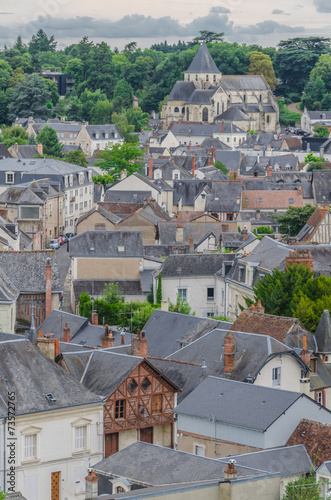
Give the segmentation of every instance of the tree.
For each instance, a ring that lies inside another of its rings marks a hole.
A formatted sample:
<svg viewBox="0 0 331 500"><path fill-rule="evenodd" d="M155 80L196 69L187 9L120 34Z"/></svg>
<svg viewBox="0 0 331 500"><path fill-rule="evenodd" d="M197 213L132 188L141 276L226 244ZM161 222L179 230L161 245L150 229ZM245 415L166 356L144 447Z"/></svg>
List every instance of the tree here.
<svg viewBox="0 0 331 500"><path fill-rule="evenodd" d="M6 498L7 494L8 493L5 493L0 487L0 500L4 500Z"/></svg>
<svg viewBox="0 0 331 500"><path fill-rule="evenodd" d="M83 293L80 295L79 302L79 315L91 319L92 307L92 302L90 297L87 293Z"/></svg>
<svg viewBox="0 0 331 500"><path fill-rule="evenodd" d="M306 223L312 214L315 210L315 207L309 204L308 204L303 207L289 207L287 211L283 214L278 216L272 216L280 225L279 231L283 234L287 234L290 236L296 236Z"/></svg>
<svg viewBox="0 0 331 500"><path fill-rule="evenodd" d="M115 180L120 178L122 170L126 170L128 175L130 175L138 170L144 162L138 161L143 157L143 153L138 146L128 143L117 143L110 146L107 146L104 151L99 152L98 155L99 160L95 164L95 165L111 175Z"/></svg>
<svg viewBox="0 0 331 500"><path fill-rule="evenodd" d="M68 61L65 70L66 73L72 75L75 81L75 85L81 84L84 79L84 64L82 60L77 58L75 58Z"/></svg>
<svg viewBox="0 0 331 500"><path fill-rule="evenodd" d="M162 280L161 273L159 273L158 277L158 281L156 295L156 302L157 304L161 304L162 298Z"/></svg>
<svg viewBox="0 0 331 500"><path fill-rule="evenodd" d="M225 166L221 161L218 160L214 162L214 166L220 170L221 170L223 174L227 175L229 171L228 170Z"/></svg>
<svg viewBox="0 0 331 500"><path fill-rule="evenodd" d="M109 174L105 174L103 175L99 174L98 176L92 176L93 181L95 184L99 184L99 183L103 184L106 189L107 184L111 184L114 182L114 178L110 175Z"/></svg>
<svg viewBox="0 0 331 500"><path fill-rule="evenodd" d="M329 137L329 131L328 127L324 126L320 126L316 125L314 127L314 137L325 137L325 138Z"/></svg>
<svg viewBox="0 0 331 500"><path fill-rule="evenodd" d="M280 42L278 45L278 50L276 58L276 63L278 70L278 77L282 80L282 84L278 87L278 91L286 95L294 89L298 92L302 92L306 83L308 76L321 55L330 52L330 39L322 37L309 37L307 38L295 38Z"/></svg>
<svg viewBox="0 0 331 500"><path fill-rule="evenodd" d="M59 141L55 129L47 125L38 133L37 137L37 141L43 145L43 152L45 155L57 157L62 159L63 155L62 146Z"/></svg>
<svg viewBox="0 0 331 500"><path fill-rule="evenodd" d="M294 299L295 295L299 293L300 289L312 278L313 273L306 266L298 265L294 265L288 267L285 271L281 271L276 268L262 280L258 280L256 284L253 288L255 301L260 299L266 313L281 316L291 317L296 306ZM247 306L252 303L247 301Z"/></svg>
<svg viewBox="0 0 331 500"><path fill-rule="evenodd" d="M322 54L315 65L310 74L309 81L315 81L319 76L323 81L325 86L326 92L331 92L331 56L328 52L327 54Z"/></svg>
<svg viewBox="0 0 331 500"><path fill-rule="evenodd" d="M313 472L307 476L302 476L294 481L287 483L284 496L283 495L282 500L322 500L321 489L320 484L316 482L316 478Z"/></svg>
<svg viewBox="0 0 331 500"><path fill-rule="evenodd" d="M6 90L6 89L8 85L8 80L10 79L11 75L12 69L9 63L5 61L0 59L0 91L2 90Z"/></svg>
<svg viewBox="0 0 331 500"><path fill-rule="evenodd" d="M48 37L46 33L40 28L35 35L33 35L31 40L28 46L30 54L34 56L41 52L55 52L57 43L54 39L54 36Z"/></svg>
<svg viewBox="0 0 331 500"><path fill-rule="evenodd" d="M86 70L86 82L90 91L94 91L98 90L103 93L105 93L108 99L112 98L114 86L114 66L112 62L112 53L109 47L105 42L102 42L92 47L89 54L89 59L88 66Z"/></svg>
<svg viewBox="0 0 331 500"><path fill-rule="evenodd" d="M139 308L133 312L132 321L132 331L134 332L138 330L136 329L143 329L150 317L153 313L155 309L155 305L152 304L147 302L148 303L142 303Z"/></svg>
<svg viewBox="0 0 331 500"><path fill-rule="evenodd" d="M195 316L195 312L192 313L191 307L189 305L186 301L180 299L180 295L178 294L177 293L176 303L174 304L170 302L169 303L169 311L171 312L175 312L183 314L191 315Z"/></svg>
<svg viewBox="0 0 331 500"><path fill-rule="evenodd" d="M2 131L2 135L0 135L0 141L4 143L7 148L11 146L16 143L20 145L24 145L28 144L29 140L29 137L27 133L23 127L18 126L15 126L11 127L4 127Z"/></svg>
<svg viewBox="0 0 331 500"><path fill-rule="evenodd" d="M294 295L293 302L293 315L299 319L308 330L314 333L325 309L330 310L331 306L331 278L324 276L320 276L310 280Z"/></svg>
<svg viewBox="0 0 331 500"><path fill-rule="evenodd" d="M23 117L32 116L36 118L46 119L48 116L48 110L46 106L50 98L50 94L45 79L40 77L37 74L27 75L24 81L20 82L14 87L12 96L8 108L9 120L14 121L18 117Z"/></svg>
<svg viewBox="0 0 331 500"><path fill-rule="evenodd" d="M250 63L248 71L248 75L263 75L265 78L271 89L271 90L275 90L276 86L278 82L277 81L272 63L270 56L267 55L260 52L255 51L250 53Z"/></svg>
<svg viewBox="0 0 331 500"><path fill-rule="evenodd" d="M109 304L113 304L124 303L124 298L123 293L118 290L118 283L111 283L105 285L105 290L104 288L103 294L105 297L105 301Z"/></svg>
<svg viewBox="0 0 331 500"><path fill-rule="evenodd" d="M219 42L223 41L224 37L224 32L220 33L218 33L211 31L206 30L202 30L198 32L201 34L193 39L193 43L197 44L198 43L208 43L217 41Z"/></svg>
<svg viewBox="0 0 331 500"><path fill-rule="evenodd" d="M72 150L70 151L64 155L64 158L67 163L69 163L81 166L86 168L87 166L87 160L85 155L82 150Z"/></svg>
<svg viewBox="0 0 331 500"><path fill-rule="evenodd" d="M111 123L111 117L113 109L113 105L112 102L107 99L103 100L100 100L96 102L92 108L90 114L90 123L92 124L96 124Z"/></svg>
<svg viewBox="0 0 331 500"><path fill-rule="evenodd" d="M118 100L119 104L119 108L125 108L132 107L133 103L133 91L131 85L125 80L123 79L118 81L114 89L114 101Z"/></svg>

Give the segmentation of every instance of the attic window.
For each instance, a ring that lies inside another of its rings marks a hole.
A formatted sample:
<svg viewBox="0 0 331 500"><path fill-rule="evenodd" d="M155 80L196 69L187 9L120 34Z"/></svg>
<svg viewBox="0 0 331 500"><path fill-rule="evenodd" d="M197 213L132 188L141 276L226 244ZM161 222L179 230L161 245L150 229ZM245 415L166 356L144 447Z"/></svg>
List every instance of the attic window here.
<svg viewBox="0 0 331 500"><path fill-rule="evenodd" d="M51 403L52 402L56 402L56 398L54 397L52 393L47 393L49 394L45 394L46 399Z"/></svg>
<svg viewBox="0 0 331 500"><path fill-rule="evenodd" d="M293 198L290 198L289 201L290 204L293 204L294 202Z"/></svg>
<svg viewBox="0 0 331 500"><path fill-rule="evenodd" d="M125 251L125 247L123 246L118 246L118 252L120 253L124 253Z"/></svg>
<svg viewBox="0 0 331 500"><path fill-rule="evenodd" d="M136 389L138 386L138 385L134 379L132 379L128 385L128 389L131 394L133 394Z"/></svg>
<svg viewBox="0 0 331 500"><path fill-rule="evenodd" d="M245 198L245 202L248 203L249 202L249 198Z"/></svg>
<svg viewBox="0 0 331 500"><path fill-rule="evenodd" d="M14 182L14 172L6 172L6 184L13 184Z"/></svg>
<svg viewBox="0 0 331 500"><path fill-rule="evenodd" d="M151 384L151 383L147 377L146 376L141 384L141 387L145 392Z"/></svg>
<svg viewBox="0 0 331 500"><path fill-rule="evenodd" d="M259 203L262 203L262 198L259 198Z"/></svg>

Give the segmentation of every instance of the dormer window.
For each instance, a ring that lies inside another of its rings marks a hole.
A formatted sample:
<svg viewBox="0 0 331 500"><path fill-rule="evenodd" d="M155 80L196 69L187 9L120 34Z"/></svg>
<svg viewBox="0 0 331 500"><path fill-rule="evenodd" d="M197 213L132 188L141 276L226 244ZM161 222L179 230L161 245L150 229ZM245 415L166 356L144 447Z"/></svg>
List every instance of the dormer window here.
<svg viewBox="0 0 331 500"><path fill-rule="evenodd" d="M95 133L95 139L99 139L99 133Z"/></svg>
<svg viewBox="0 0 331 500"><path fill-rule="evenodd" d="M68 177L66 174L65 179L65 187L68 187Z"/></svg>
<svg viewBox="0 0 331 500"><path fill-rule="evenodd" d="M188 81L190 81L190 74L188 74Z"/></svg>
<svg viewBox="0 0 331 500"><path fill-rule="evenodd" d="M84 182L84 173L80 172L82 173L79 173L79 184L83 184Z"/></svg>
<svg viewBox="0 0 331 500"><path fill-rule="evenodd" d="M109 135L108 133L103 134L105 135L105 139L108 139Z"/></svg>
<svg viewBox="0 0 331 500"><path fill-rule="evenodd" d="M92 172L90 169L88 172L88 178L89 182L92 182Z"/></svg>
<svg viewBox="0 0 331 500"><path fill-rule="evenodd" d="M14 182L14 172L6 172L6 184L13 184Z"/></svg>
<svg viewBox="0 0 331 500"><path fill-rule="evenodd" d="M69 178L69 182L70 186L73 186L73 175L71 174Z"/></svg>

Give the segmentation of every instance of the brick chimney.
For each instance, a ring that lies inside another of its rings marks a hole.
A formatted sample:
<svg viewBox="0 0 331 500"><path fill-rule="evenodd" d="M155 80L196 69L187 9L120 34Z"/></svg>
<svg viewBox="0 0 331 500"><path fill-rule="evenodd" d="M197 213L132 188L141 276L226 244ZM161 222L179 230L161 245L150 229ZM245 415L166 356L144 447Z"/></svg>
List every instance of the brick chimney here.
<svg viewBox="0 0 331 500"><path fill-rule="evenodd" d="M70 343L70 330L68 326L68 325L67 321L65 324L65 328L63 330L63 342Z"/></svg>
<svg viewBox="0 0 331 500"><path fill-rule="evenodd" d="M195 177L196 165L195 160L195 156L193 153L192 158L192 176Z"/></svg>
<svg viewBox="0 0 331 500"><path fill-rule="evenodd" d="M43 154L43 146L40 142L38 145L37 143L37 148L38 154L42 156Z"/></svg>
<svg viewBox="0 0 331 500"><path fill-rule="evenodd" d="M235 460L229 460L227 467L224 471L225 475L225 479L229 480L234 479L236 479L238 471L235 468Z"/></svg>
<svg viewBox="0 0 331 500"><path fill-rule="evenodd" d="M114 344L115 340L113 336L112 332L109 328L108 325L105 325L105 332L103 337L102 338L102 348L110 348L114 347Z"/></svg>
<svg viewBox="0 0 331 500"><path fill-rule="evenodd" d="M153 159L150 155L149 160L149 170L148 175L149 179L153 179Z"/></svg>
<svg viewBox="0 0 331 500"><path fill-rule="evenodd" d="M189 143L187 146L187 150L191 150L191 146Z"/></svg>
<svg viewBox="0 0 331 500"><path fill-rule="evenodd" d="M306 335L303 335L303 348L300 354L301 360L308 366L310 366L310 353L307 348L307 339Z"/></svg>
<svg viewBox="0 0 331 500"><path fill-rule="evenodd" d="M311 253L311 251L303 250L294 250L293 253L290 249L288 256L286 258L286 268L287 270L289 266L293 266L295 264L300 265L300 264L307 267L312 271L314 270L314 259Z"/></svg>
<svg viewBox="0 0 331 500"><path fill-rule="evenodd" d="M45 299L45 319L49 315L52 310L52 303L51 305L52 299L52 273L51 260L48 256L46 263L45 273L46 275Z"/></svg>
<svg viewBox="0 0 331 500"><path fill-rule="evenodd" d="M190 250L193 250L193 235L191 234L189 238L189 246Z"/></svg>
<svg viewBox="0 0 331 500"><path fill-rule="evenodd" d="M39 334L39 338L36 339L35 343L38 348L47 356L54 361L55 361L56 356L58 356L60 351L59 350L59 339L55 339L51 337L50 333L47 333L45 338L42 336L42 332L40 329Z"/></svg>
<svg viewBox="0 0 331 500"><path fill-rule="evenodd" d="M85 478L85 500L96 500L98 497L98 482L99 480L96 475L94 471L89 471L87 476Z"/></svg>
<svg viewBox="0 0 331 500"><path fill-rule="evenodd" d="M248 235L248 233L246 225L245 225L242 231L243 240L247 239Z"/></svg>
<svg viewBox="0 0 331 500"><path fill-rule="evenodd" d="M235 337L233 333L229 332L228 332L224 338L224 369L225 373L230 373L233 371L235 363Z"/></svg>
<svg viewBox="0 0 331 500"><path fill-rule="evenodd" d="M183 232L183 227L181 223L178 223L176 227L176 242L183 242L184 235Z"/></svg>
<svg viewBox="0 0 331 500"><path fill-rule="evenodd" d="M138 328L136 337L133 338L132 345L132 352L134 356L148 357L147 356L147 340L145 337L145 331L141 331Z"/></svg>
<svg viewBox="0 0 331 500"><path fill-rule="evenodd" d="M267 171L267 175L268 177L272 176L272 168L269 166L268 165L266 169Z"/></svg>
<svg viewBox="0 0 331 500"><path fill-rule="evenodd" d="M18 142L14 143L14 149L17 154L18 152L18 143L16 143Z"/></svg>
<svg viewBox="0 0 331 500"><path fill-rule="evenodd" d="M251 311L259 313L264 314L265 308L262 306L261 301L262 300L258 299L257 305L252 304L250 308ZM250 256L250 253L249 254Z"/></svg>
<svg viewBox="0 0 331 500"><path fill-rule="evenodd" d="M224 119L221 123L221 131L224 132L225 128Z"/></svg>
<svg viewBox="0 0 331 500"><path fill-rule="evenodd" d="M91 318L91 324L95 326L98 326L98 314L96 310L95 309L92 313Z"/></svg>
<svg viewBox="0 0 331 500"><path fill-rule="evenodd" d="M210 151L208 162L208 166L212 166L213 164L213 156L211 152Z"/></svg>

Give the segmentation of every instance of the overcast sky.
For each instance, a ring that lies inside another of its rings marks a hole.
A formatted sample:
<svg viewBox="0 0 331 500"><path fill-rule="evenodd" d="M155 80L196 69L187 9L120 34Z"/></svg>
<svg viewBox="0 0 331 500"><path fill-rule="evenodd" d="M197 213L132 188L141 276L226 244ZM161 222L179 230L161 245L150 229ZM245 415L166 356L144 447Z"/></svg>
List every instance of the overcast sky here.
<svg viewBox="0 0 331 500"><path fill-rule="evenodd" d="M139 47L147 47L156 41L168 40L171 44L178 40L191 40L201 30L206 29L218 32L224 32L226 41L244 43L258 43L264 46L274 46L281 40L301 36L331 36L331 0L253 0L249 1L245 0L152 0L123 0L119 1L109 0L17 0L10 2L6 0L0 0L0 46L6 43L9 47L20 33L26 42L41 27L50 35L54 35L60 48L68 44L77 42L85 35L95 42L105 40L112 48L116 46L121 49L130 41L136 41Z"/></svg>

